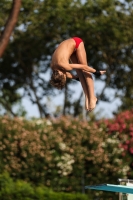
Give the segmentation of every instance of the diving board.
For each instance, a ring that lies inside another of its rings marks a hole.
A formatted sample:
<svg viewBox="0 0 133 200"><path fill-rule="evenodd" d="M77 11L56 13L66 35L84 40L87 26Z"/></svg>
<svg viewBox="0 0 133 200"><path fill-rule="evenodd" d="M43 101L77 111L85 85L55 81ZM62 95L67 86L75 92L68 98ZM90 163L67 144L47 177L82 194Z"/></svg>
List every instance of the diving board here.
<svg viewBox="0 0 133 200"><path fill-rule="evenodd" d="M133 187L129 186L120 185L108 184L101 184L99 185L85 186L85 189L99 190L106 191L114 192L123 193L133 194Z"/></svg>

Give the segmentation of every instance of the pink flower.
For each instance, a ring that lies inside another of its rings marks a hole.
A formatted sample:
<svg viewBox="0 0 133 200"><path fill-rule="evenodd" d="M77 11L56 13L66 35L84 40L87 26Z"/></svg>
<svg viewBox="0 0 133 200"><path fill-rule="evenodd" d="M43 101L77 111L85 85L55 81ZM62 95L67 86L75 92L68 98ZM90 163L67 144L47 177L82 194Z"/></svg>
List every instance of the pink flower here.
<svg viewBox="0 0 133 200"><path fill-rule="evenodd" d="M125 129L126 128L126 124L122 124L121 127L121 128Z"/></svg>
<svg viewBox="0 0 133 200"><path fill-rule="evenodd" d="M130 148L129 150L132 155L133 153L133 148Z"/></svg>
<svg viewBox="0 0 133 200"><path fill-rule="evenodd" d="M133 136L133 131L132 131L128 134L131 136Z"/></svg>
<svg viewBox="0 0 133 200"><path fill-rule="evenodd" d="M129 144L131 142L128 140L127 139L126 144Z"/></svg>
<svg viewBox="0 0 133 200"><path fill-rule="evenodd" d="M122 148L125 150L129 149L127 148L129 147L125 144L126 145L122 145Z"/></svg>
<svg viewBox="0 0 133 200"><path fill-rule="evenodd" d="M133 128L132 123L129 128L130 131L133 131Z"/></svg>

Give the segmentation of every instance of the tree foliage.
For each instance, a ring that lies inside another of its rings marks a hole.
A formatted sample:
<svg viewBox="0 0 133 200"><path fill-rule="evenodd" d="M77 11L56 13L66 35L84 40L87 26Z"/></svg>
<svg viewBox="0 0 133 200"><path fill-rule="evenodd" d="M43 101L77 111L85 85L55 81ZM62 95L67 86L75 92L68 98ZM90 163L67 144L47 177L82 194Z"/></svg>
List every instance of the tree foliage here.
<svg viewBox="0 0 133 200"><path fill-rule="evenodd" d="M13 34L9 46L0 62L1 95L1 99L7 99L0 103L7 109L9 109L4 105L11 104L12 106L12 97L14 103L25 96L28 96L31 101L37 105L42 118L49 110L46 105L45 97L49 95L56 95L57 91L52 88L49 83L51 55L58 44L63 40L76 35L80 37L84 40L88 58L88 64L97 69L106 69L107 71L106 75L101 78L104 84L104 88L96 94L102 101L110 101L112 98L106 94L107 88L112 88L116 91L116 95L123 101L122 110L132 106L132 70L133 59L132 42L133 23L132 19L133 15L132 5L133 1L104 0L102 1L98 0L94 1L86 0L84 3L79 0L75 1L71 0L55 0L57 1L47 0L41 1L23 0L18 22L17 26ZM73 90L71 91L70 86L75 82L68 81L68 85L63 91L65 94L65 101L63 111L76 115L81 112L81 98L77 101L78 105L72 100ZM1 4L4 9L4 14L7 15L9 6L6 7L7 2L1 0ZM5 24L1 13L0 20L0 25ZM23 92L23 94L17 93L20 88Z"/></svg>

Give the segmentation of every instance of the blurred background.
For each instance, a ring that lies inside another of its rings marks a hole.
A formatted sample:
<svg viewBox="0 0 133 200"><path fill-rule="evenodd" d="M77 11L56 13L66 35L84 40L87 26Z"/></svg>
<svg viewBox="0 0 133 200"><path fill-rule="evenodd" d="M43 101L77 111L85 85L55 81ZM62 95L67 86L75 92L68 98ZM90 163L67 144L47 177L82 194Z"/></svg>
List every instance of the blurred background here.
<svg viewBox="0 0 133 200"><path fill-rule="evenodd" d="M101 200L106 198L110 199L118 199L118 194L105 193L101 192L88 192L86 197L84 188L85 184L93 184L107 181L114 183L119 178L127 177L132 179L133 129L132 125L133 119L132 109L133 107L133 86L132 88L133 77L133 0L58 0L54 1L50 0L1 0L0 3L0 112L0 121L1 125L0 136L1 140L0 145L0 150L1 162L0 166L1 176L0 180L11 180L6 182L4 187L10 188L9 183L16 184L20 191L19 185L16 181L20 181L24 188L31 188L24 193L37 199L42 194L42 199L49 193L46 188L50 188L53 196L47 198L90 199ZM49 82L51 74L50 64L52 55L58 44L64 40L73 36L77 36L82 38L84 42L88 60L88 64L98 70L107 70L106 74L96 79L94 76L95 93L98 99L98 103L95 110L91 113L86 112L84 105L84 97L81 85L78 81L68 80L64 89L60 91L52 87ZM58 196L57 191L71 194L80 193L85 196L72 197ZM46 186L40 191L46 191L40 194L39 189L33 190L32 185L24 186L24 184L32 184L37 187L41 185ZM5 193L0 193L3 200L14 198L11 193L6 197ZM25 199L21 193L22 199Z"/></svg>

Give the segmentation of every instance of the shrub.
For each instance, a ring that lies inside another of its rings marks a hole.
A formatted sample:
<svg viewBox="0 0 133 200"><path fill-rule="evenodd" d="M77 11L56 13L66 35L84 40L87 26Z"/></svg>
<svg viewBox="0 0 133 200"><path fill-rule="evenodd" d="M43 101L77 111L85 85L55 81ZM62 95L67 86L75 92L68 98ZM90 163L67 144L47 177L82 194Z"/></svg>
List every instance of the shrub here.
<svg viewBox="0 0 133 200"><path fill-rule="evenodd" d="M123 150L122 153L123 160L128 164L128 170L126 168L126 171L128 171L127 175L127 178L132 179L133 177L133 110L127 111L129 110L122 112L117 115L114 119L110 120L106 120L105 122L107 127L108 133L112 138L112 135L116 135L115 136L119 142L119 148ZM123 170L125 170L125 169L123 165Z"/></svg>
<svg viewBox="0 0 133 200"><path fill-rule="evenodd" d="M61 192L62 193L53 192L52 190L45 187L44 186L34 187L30 184L26 182L21 180L13 181L14 180L10 178L8 174L4 173L5 174L0 175L0 199L5 200L88 200L88 198L86 195L78 194L68 194Z"/></svg>
<svg viewBox="0 0 133 200"><path fill-rule="evenodd" d="M21 179L32 182L37 185L39 184L43 184L48 187L52 187L55 191L76 192L84 191L84 186L102 183L115 183L119 177L126 178L126 174L128 169L128 164L123 159L122 154L124 150L119 147L119 140L115 135L107 134L107 125L102 122L99 124L83 121L69 117L63 117L55 121L39 120L28 121L16 118L12 119L6 117L0 119L0 155L2 159L0 166L0 171L7 171L15 179ZM102 196L103 192L89 192L89 194L97 197ZM108 193L104 193L104 197L111 195Z"/></svg>

